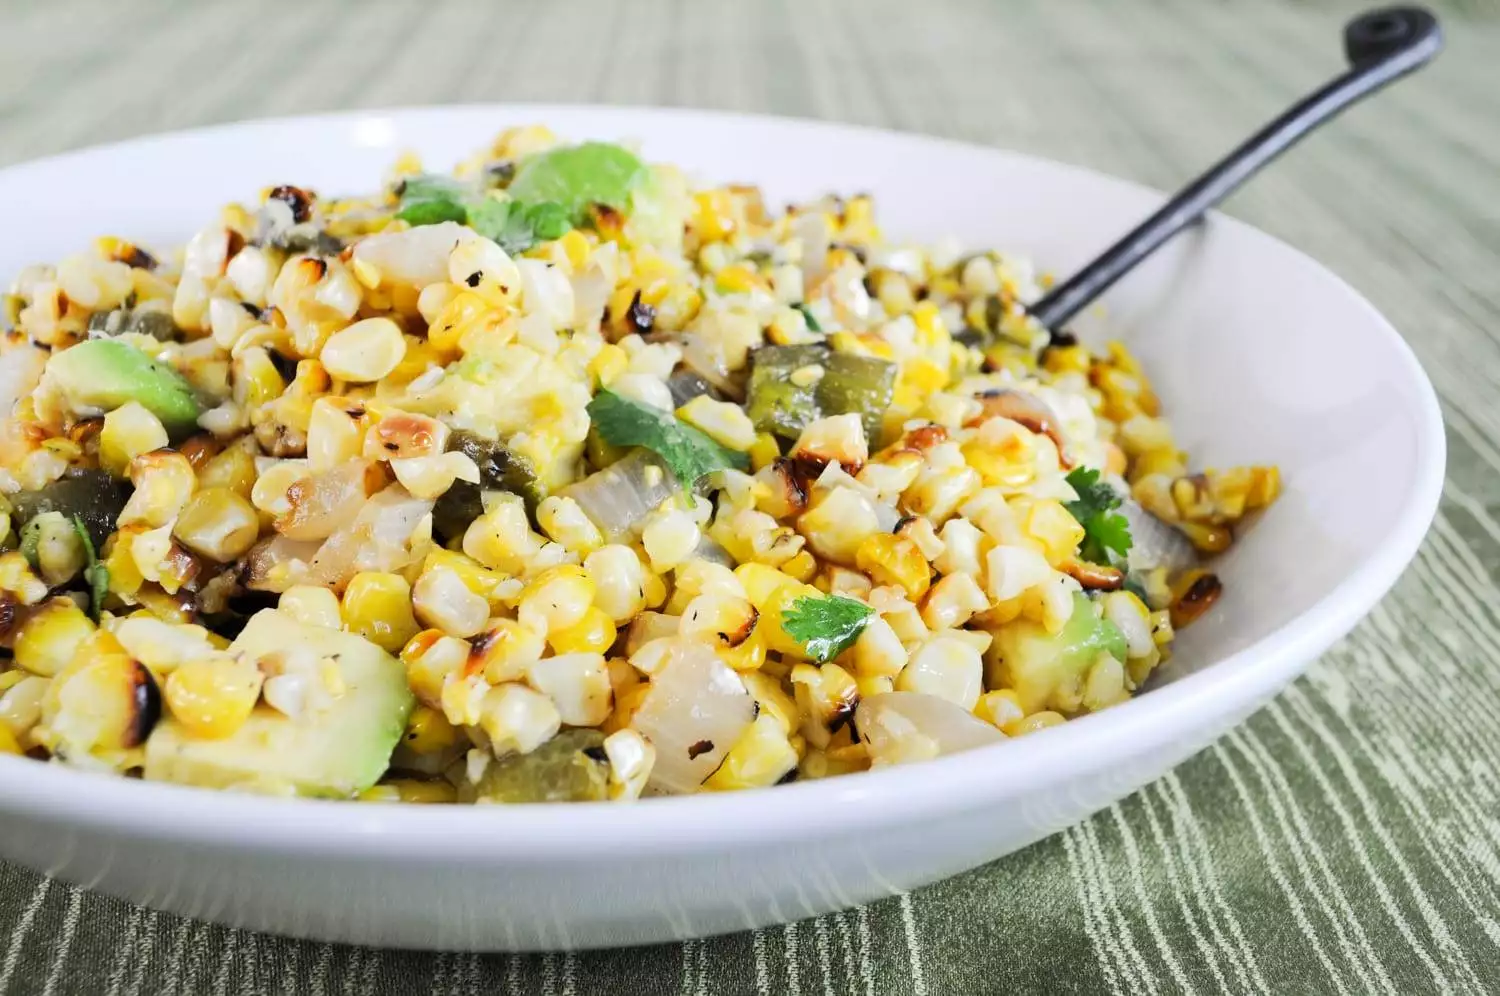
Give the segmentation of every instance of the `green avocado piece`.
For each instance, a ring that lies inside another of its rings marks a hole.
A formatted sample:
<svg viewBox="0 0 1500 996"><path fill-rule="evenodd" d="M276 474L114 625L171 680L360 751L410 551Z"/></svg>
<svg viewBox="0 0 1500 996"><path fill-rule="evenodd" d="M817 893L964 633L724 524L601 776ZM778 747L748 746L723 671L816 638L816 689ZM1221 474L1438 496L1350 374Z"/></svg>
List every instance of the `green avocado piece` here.
<svg viewBox="0 0 1500 996"><path fill-rule="evenodd" d="M392 751L403 734L414 702L402 663L360 636L301 623L273 609L265 609L253 616L229 649L255 657L295 647L307 647L321 656L336 657L347 690L328 707L295 719L260 704L238 732L219 740L191 736L169 715L159 722L146 742L145 778L222 789L244 789L315 797L350 798L373 785L386 771Z"/></svg>
<svg viewBox="0 0 1500 996"><path fill-rule="evenodd" d="M190 384L181 374L130 345L113 339L92 339L53 354L46 367L46 376L61 392L69 405L79 414L94 414L111 411L133 401L150 410L170 430L183 431L193 428L202 409Z"/></svg>
<svg viewBox="0 0 1500 996"><path fill-rule="evenodd" d="M554 202L564 207L575 225L584 221L590 204L603 204L619 210L625 209L636 186L649 175L647 168L635 155L617 144L588 142L578 145L555 148L526 159L518 169L507 191L514 200L529 204Z"/></svg>
<svg viewBox="0 0 1500 996"><path fill-rule="evenodd" d="M1057 708L1068 713L1077 707L1073 694L1086 672L1102 651L1124 662L1127 655L1126 639L1114 624L1096 615L1093 604L1083 593L1074 593L1074 611L1060 633L1051 636L1040 624L1025 620L1017 620L997 629L988 656L991 687L1014 689L1027 713L1046 708ZM1067 706L1072 697L1073 709Z"/></svg>

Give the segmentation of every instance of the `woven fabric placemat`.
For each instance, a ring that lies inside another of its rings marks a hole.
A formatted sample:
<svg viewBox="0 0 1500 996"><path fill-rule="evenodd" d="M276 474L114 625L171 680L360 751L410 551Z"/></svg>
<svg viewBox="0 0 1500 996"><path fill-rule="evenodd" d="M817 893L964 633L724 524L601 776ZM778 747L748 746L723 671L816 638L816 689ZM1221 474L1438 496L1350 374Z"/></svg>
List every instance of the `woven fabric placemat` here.
<svg viewBox="0 0 1500 996"><path fill-rule="evenodd" d="M480 956L383 951L285 940L162 915L0 865L0 992L57 994L404 993L958 994L1016 992L1485 992L1500 989L1500 408L1500 16L1491 3L1442 4L1451 46L1434 67L1334 124L1253 183L1227 209L1316 256L1370 297L1408 338L1443 396L1451 469L1437 523L1413 567L1368 620L1258 716L1164 779L1082 824L1011 857L915 893L811 921L700 942L596 953ZM400 2L111 3L60 0L0 6L0 163L159 130L266 115L456 101L563 101L703 106L853 121L1038 152L1166 188L1174 187L1340 64L1339 27L1355 7L1330 3L900 0L691 3L681 0L481 4Z"/></svg>

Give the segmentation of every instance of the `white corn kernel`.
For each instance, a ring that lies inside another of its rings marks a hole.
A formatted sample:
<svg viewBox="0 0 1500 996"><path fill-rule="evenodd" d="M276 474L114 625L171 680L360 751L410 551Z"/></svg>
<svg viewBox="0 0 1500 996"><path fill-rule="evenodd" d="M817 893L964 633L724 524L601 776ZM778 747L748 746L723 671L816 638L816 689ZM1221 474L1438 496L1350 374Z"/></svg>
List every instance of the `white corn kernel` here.
<svg viewBox="0 0 1500 996"><path fill-rule="evenodd" d="M278 602L278 610L300 623L334 629L341 629L342 621L338 597L330 589L311 585L295 585L282 593Z"/></svg>
<svg viewBox="0 0 1500 996"><path fill-rule="evenodd" d="M978 702L982 689L983 665L980 653L965 641L946 634L939 634L926 641L915 652L896 680L896 689L934 695L954 703L967 710L972 710Z"/></svg>
<svg viewBox="0 0 1500 996"><path fill-rule="evenodd" d="M464 285L477 288L481 283L489 283L508 293L520 287L522 283L521 272L516 263L499 245L490 239L483 237L459 243L450 253L448 260L448 277L452 285Z"/></svg>
<svg viewBox="0 0 1500 996"><path fill-rule="evenodd" d="M465 638L472 636L482 630L489 615L489 604L484 598L472 592L456 572L449 568L440 566L424 571L413 588L412 599L413 608L418 619L424 626L438 629L450 636Z"/></svg>
<svg viewBox="0 0 1500 996"><path fill-rule="evenodd" d="M602 746L611 767L611 799L638 799L646 784L655 761L655 749L641 734L631 728L618 730L605 738Z"/></svg>
<svg viewBox="0 0 1500 996"><path fill-rule="evenodd" d="M355 323L332 335L324 345L319 358L330 376L347 381L364 383L378 381L395 369L405 355L406 345L400 326L389 318L368 318Z"/></svg>
<svg viewBox="0 0 1500 996"><path fill-rule="evenodd" d="M306 450L308 466L314 472L331 469L358 457L361 449L361 432L357 421L347 413L348 403L341 399L325 397L316 400L312 406L307 432Z"/></svg>
<svg viewBox="0 0 1500 996"><path fill-rule="evenodd" d="M682 509L668 506L651 513L642 534L642 541L654 572L663 573L687 561L693 554L701 540L701 531L691 515Z"/></svg>
<svg viewBox="0 0 1500 996"><path fill-rule="evenodd" d="M546 535L572 552L587 555L596 550L603 544L603 537L599 529L587 516L574 498L563 496L549 496L540 503L537 510L538 523Z"/></svg>
<svg viewBox="0 0 1500 996"><path fill-rule="evenodd" d="M610 391L618 395L650 407L670 412L673 408L673 399L670 391L662 380L648 374L636 373L627 373L621 375L611 382Z"/></svg>
<svg viewBox="0 0 1500 996"><path fill-rule="evenodd" d="M560 713L549 697L521 684L507 683L489 689L483 700L478 724L490 740L492 750L497 757L513 752L530 753L557 733L561 725Z"/></svg>
<svg viewBox="0 0 1500 996"><path fill-rule="evenodd" d="M389 460L389 464L398 481L416 498L434 500L440 497L451 488L455 481L460 480L475 484L480 483L480 473L472 458L462 452L453 451L436 455Z"/></svg>
<svg viewBox="0 0 1500 996"><path fill-rule="evenodd" d="M618 624L629 620L640 612L645 605L644 590L645 570L633 548L612 543L589 553L583 565L596 584L594 604L608 615Z"/></svg>
<svg viewBox="0 0 1500 996"><path fill-rule="evenodd" d="M991 550L986 558L986 575L989 594L997 602L1015 598L1033 586L1042 584L1054 577L1055 573L1041 553L1031 548L1012 546L998 546Z"/></svg>
<svg viewBox="0 0 1500 996"><path fill-rule="evenodd" d="M562 722L572 726L596 726L608 717L612 704L612 689L604 656L598 653L581 652L564 654L539 660L533 663L527 671L527 681L532 687L548 696L556 707Z"/></svg>
<svg viewBox="0 0 1500 996"><path fill-rule="evenodd" d="M898 675L907 663L908 654L896 632L884 618L877 616L869 621L856 640L853 650L853 664L857 677L882 677L893 678Z"/></svg>
<svg viewBox="0 0 1500 996"><path fill-rule="evenodd" d="M923 603L921 612L924 623L932 630L956 629L962 626L975 614L990 608L990 602L971 574L950 574L940 579L928 593Z"/></svg>
<svg viewBox="0 0 1500 996"><path fill-rule="evenodd" d="M697 396L677 410L678 416L727 448L741 452L748 451L755 443L757 435L754 423L739 405L725 401L717 401L705 394Z"/></svg>

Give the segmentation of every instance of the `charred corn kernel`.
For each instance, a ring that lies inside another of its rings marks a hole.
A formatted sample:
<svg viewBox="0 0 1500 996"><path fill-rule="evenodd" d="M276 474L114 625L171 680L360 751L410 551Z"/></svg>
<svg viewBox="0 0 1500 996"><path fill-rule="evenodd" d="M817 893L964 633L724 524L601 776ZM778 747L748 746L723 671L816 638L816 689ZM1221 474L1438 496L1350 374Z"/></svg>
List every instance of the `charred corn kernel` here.
<svg viewBox="0 0 1500 996"><path fill-rule="evenodd" d="M264 676L254 665L226 657L185 662L168 675L165 684L165 702L172 715L192 736L219 739L232 735L245 723L259 698Z"/></svg>
<svg viewBox="0 0 1500 996"><path fill-rule="evenodd" d="M187 458L173 450L157 450L136 456L130 461L129 474L134 490L119 516L118 525L143 524L156 528L166 525L180 513L196 487L196 476Z"/></svg>
<svg viewBox="0 0 1500 996"><path fill-rule="evenodd" d="M341 603L341 615L348 630L362 636L391 653L397 653L420 629L412 612L410 587L405 579L397 574L374 572L359 572L350 580Z"/></svg>
<svg viewBox="0 0 1500 996"><path fill-rule="evenodd" d="M173 535L192 552L215 561L225 562L234 560L253 547L259 532L260 520L255 508L247 500L228 488L211 488L194 493L181 510L173 528Z"/></svg>
<svg viewBox="0 0 1500 996"><path fill-rule="evenodd" d="M923 622L932 630L956 629L964 625L972 616L989 608L990 602L972 575L957 574L943 577L928 593L922 604L921 611Z"/></svg>
<svg viewBox="0 0 1500 996"><path fill-rule="evenodd" d="M584 562L584 568L595 583L594 604L616 624L624 623L638 614L644 607L645 600L644 583L645 568L632 548L618 544L610 544L599 548L588 554Z"/></svg>
<svg viewBox="0 0 1500 996"><path fill-rule="evenodd" d="M329 337L318 357L330 375L342 380L361 383L377 381L389 374L400 362L407 350L400 326L388 318L368 318L355 323Z"/></svg>
<svg viewBox="0 0 1500 996"><path fill-rule="evenodd" d="M710 791L725 791L774 785L795 768L799 760L786 731L775 718L767 714L759 716L741 734L716 770L703 782L703 788Z"/></svg>
<svg viewBox="0 0 1500 996"><path fill-rule="evenodd" d="M679 635L727 650L738 648L752 637L756 629L759 614L748 599L734 594L717 591L709 591L692 598L682 611L679 627Z"/></svg>
<svg viewBox="0 0 1500 996"><path fill-rule="evenodd" d="M489 603L484 597L472 591L456 571L441 565L422 571L413 589L411 598L416 617L424 626L438 629L451 636L466 638L478 633L483 629L489 616Z"/></svg>
<svg viewBox="0 0 1500 996"><path fill-rule="evenodd" d="M358 457L362 447L362 436L358 421L348 413L349 404L345 398L320 398L313 402L307 434L307 458L309 469L316 472L333 468Z"/></svg>
<svg viewBox="0 0 1500 996"><path fill-rule="evenodd" d="M774 436L769 433L759 433L748 450L752 469L757 472L770 465L781 456L781 452Z"/></svg>
<svg viewBox="0 0 1500 996"><path fill-rule="evenodd" d="M434 629L422 631L410 639L400 651L400 658L405 666L409 685L420 701L431 708L441 708L444 686L452 679L461 678L470 657L470 646L464 642Z"/></svg>
<svg viewBox="0 0 1500 996"><path fill-rule="evenodd" d="M169 437L160 420L141 404L132 401L107 413L100 433L98 457L102 468L118 476L124 476L132 460L137 456L166 447L169 443Z"/></svg>
<svg viewBox="0 0 1500 996"><path fill-rule="evenodd" d="M1041 711L1033 714L1011 724L1004 730L1009 736L1017 737L1060 725L1066 721L1060 713L1053 711Z"/></svg>
<svg viewBox="0 0 1500 996"><path fill-rule="evenodd" d="M830 490L813 504L798 520L798 530L817 555L840 564L854 565L860 545L872 536L882 531L875 504L868 496L852 487L840 485Z"/></svg>
<svg viewBox="0 0 1500 996"><path fill-rule="evenodd" d="M929 639L913 653L909 662L896 679L896 690L931 694L952 702L967 710L974 710L982 691L983 665L980 653L966 642L943 633Z"/></svg>
<svg viewBox="0 0 1500 996"><path fill-rule="evenodd" d="M521 285L521 274L515 262L498 244L486 237L462 241L450 252L448 260L448 277L452 284L479 288L484 284L486 290L497 291L502 295L518 290Z"/></svg>
<svg viewBox="0 0 1500 996"><path fill-rule="evenodd" d="M58 596L39 606L21 622L14 636L14 658L17 665L30 673L46 677L53 676L72 659L80 644L94 632L95 626L73 600Z"/></svg>
<svg viewBox="0 0 1500 996"><path fill-rule="evenodd" d="M568 652L536 661L527 670L527 683L550 698L563 723L573 726L596 726L607 718L612 708L612 688L604 657L599 652Z"/></svg>
<svg viewBox="0 0 1500 996"><path fill-rule="evenodd" d="M512 574L521 574L541 545L541 539L531 531L524 505L518 495L502 494L477 518L467 528L462 541L463 552L485 566Z"/></svg>
<svg viewBox="0 0 1500 996"><path fill-rule="evenodd" d="M305 462L300 460L283 460L272 464L259 474L251 490L250 500L257 509L276 519L290 514L292 507L287 493L293 484L310 476L310 471Z"/></svg>
<svg viewBox="0 0 1500 996"><path fill-rule="evenodd" d="M419 755L437 754L449 750L459 742L459 732L440 711L419 703L411 712L402 741L406 748Z"/></svg>
<svg viewBox="0 0 1500 996"><path fill-rule="evenodd" d="M905 590L909 598L917 600L925 594L931 582L931 569L926 559L913 541L905 537L887 533L877 533L865 539L858 548L855 559L856 566L867 574L876 585L896 585Z"/></svg>
<svg viewBox="0 0 1500 996"><path fill-rule="evenodd" d="M1024 718L1025 714L1018 697L1014 691L1005 689L985 693L980 698L973 711L977 717L1004 731Z"/></svg>
<svg viewBox="0 0 1500 996"><path fill-rule="evenodd" d="M209 459L198 471L198 486L203 489L219 487L227 488L245 498L249 499L256 480L254 455L246 445L233 444Z"/></svg>
<svg viewBox="0 0 1500 996"><path fill-rule="evenodd" d="M296 585L281 594L278 603L278 610L300 623L338 630L343 625L338 597L329 589L311 585Z"/></svg>
<svg viewBox="0 0 1500 996"><path fill-rule="evenodd" d="M781 570L789 576L798 581L806 582L811 580L817 571L817 561L809 551L802 550L781 565Z"/></svg>
<svg viewBox="0 0 1500 996"><path fill-rule="evenodd" d="M1027 535L1041 544L1047 560L1054 565L1059 565L1073 558L1079 544L1084 538L1084 528L1070 512L1058 501L1049 499L1033 503L1023 518L1023 527Z"/></svg>
<svg viewBox="0 0 1500 996"><path fill-rule="evenodd" d="M287 391L287 384L265 348L253 347L242 351L233 361L233 400L243 409L253 412L260 407L275 401Z"/></svg>
<svg viewBox="0 0 1500 996"><path fill-rule="evenodd" d="M16 602L25 606L35 605L47 596L50 589L46 582L35 575L25 557L16 550L0 554L0 591L8 595Z"/></svg>
<svg viewBox="0 0 1500 996"><path fill-rule="evenodd" d="M602 654L614 643L617 633L613 619L601 609L591 606L579 621L571 626L548 634L547 641L556 654L594 653Z"/></svg>
<svg viewBox="0 0 1500 996"><path fill-rule="evenodd" d="M554 736L561 727L561 715L550 697L518 683L507 683L490 688L482 701L478 724L490 740L492 749L497 757L514 752L529 753Z"/></svg>
<svg viewBox="0 0 1500 996"><path fill-rule="evenodd" d="M549 496L540 503L537 509L537 519L543 533L572 552L586 556L604 544L604 539L599 529L587 516L575 500L564 496Z"/></svg>
<svg viewBox="0 0 1500 996"><path fill-rule="evenodd" d="M833 727L846 725L858 701L858 689L856 680L839 665L830 663L818 667L808 664L796 664L789 673L795 698L802 717L801 732L810 745L820 748L827 748L837 730Z"/></svg>
<svg viewBox="0 0 1500 996"><path fill-rule="evenodd" d="M497 619L490 622L484 631L474 638L465 663L465 672L471 675L482 674L487 682L494 684L521 679L532 664L541 658L545 648L543 637L533 630L512 619Z"/></svg>
<svg viewBox="0 0 1500 996"><path fill-rule="evenodd" d="M523 592L517 607L517 618L522 625L544 635L569 628L582 621L593 601L596 591L595 583L587 571L577 566L565 565L545 570L529 583Z"/></svg>

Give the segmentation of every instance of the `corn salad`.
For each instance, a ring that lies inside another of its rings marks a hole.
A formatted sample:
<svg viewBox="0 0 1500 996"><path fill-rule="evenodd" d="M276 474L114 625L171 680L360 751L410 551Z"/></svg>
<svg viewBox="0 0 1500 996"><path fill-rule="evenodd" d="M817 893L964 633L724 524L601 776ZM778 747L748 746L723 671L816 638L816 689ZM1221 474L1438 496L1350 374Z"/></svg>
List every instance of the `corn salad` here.
<svg viewBox="0 0 1500 996"><path fill-rule="evenodd" d="M0 749L40 759L216 788L419 803L581 801L751 788L928 758L1034 732L1126 700L1170 654L1174 631L1208 610L1222 587L1206 564L1281 487L1274 467L1195 470L1177 444L1144 371L1121 343L1097 351L1037 327L1024 310L1049 282L1016 257L886 242L869 196L831 197L774 212L753 185L703 186L610 143L565 144L541 126L510 129L448 176L405 156L376 195L331 200L287 184L226 208L180 250L160 255L112 235L53 265L28 267L0 300L0 648Z"/></svg>

